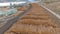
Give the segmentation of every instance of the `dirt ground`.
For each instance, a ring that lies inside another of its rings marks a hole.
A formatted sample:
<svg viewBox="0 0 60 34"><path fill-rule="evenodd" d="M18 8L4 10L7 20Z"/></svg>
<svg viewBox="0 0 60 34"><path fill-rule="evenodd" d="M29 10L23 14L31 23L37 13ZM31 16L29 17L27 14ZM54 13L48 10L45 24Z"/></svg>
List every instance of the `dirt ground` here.
<svg viewBox="0 0 60 34"><path fill-rule="evenodd" d="M60 34L60 28L58 28L58 25L53 22L55 21L51 19L53 18L48 14L45 12L46 10L39 6L37 5L39 4L32 4L33 8L32 6L32 10L23 17L22 16L21 20L19 20L14 24L13 25L9 30L4 33L5 34Z"/></svg>

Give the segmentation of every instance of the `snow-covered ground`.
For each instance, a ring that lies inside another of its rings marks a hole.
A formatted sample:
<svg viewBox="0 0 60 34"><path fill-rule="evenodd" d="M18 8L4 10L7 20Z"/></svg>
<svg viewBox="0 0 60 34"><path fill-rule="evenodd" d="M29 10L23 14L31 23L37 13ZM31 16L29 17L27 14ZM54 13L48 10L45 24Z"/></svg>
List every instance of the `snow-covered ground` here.
<svg viewBox="0 0 60 34"><path fill-rule="evenodd" d="M17 4L28 3L34 3L39 1L37 0L0 0L0 6L10 6L10 4L11 2L13 6L13 4Z"/></svg>
<svg viewBox="0 0 60 34"><path fill-rule="evenodd" d="M15 4L20 4L25 3L27 2L8 2L6 3L0 3L0 6L10 6L10 3L12 3L12 5Z"/></svg>

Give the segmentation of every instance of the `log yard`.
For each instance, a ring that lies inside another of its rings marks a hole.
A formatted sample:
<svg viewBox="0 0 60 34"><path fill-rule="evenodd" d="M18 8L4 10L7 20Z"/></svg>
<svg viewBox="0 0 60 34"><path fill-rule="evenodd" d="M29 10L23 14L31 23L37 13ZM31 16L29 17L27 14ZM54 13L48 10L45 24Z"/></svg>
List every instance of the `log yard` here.
<svg viewBox="0 0 60 34"><path fill-rule="evenodd" d="M59 6L60 0L0 0L0 34L60 34L60 4Z"/></svg>

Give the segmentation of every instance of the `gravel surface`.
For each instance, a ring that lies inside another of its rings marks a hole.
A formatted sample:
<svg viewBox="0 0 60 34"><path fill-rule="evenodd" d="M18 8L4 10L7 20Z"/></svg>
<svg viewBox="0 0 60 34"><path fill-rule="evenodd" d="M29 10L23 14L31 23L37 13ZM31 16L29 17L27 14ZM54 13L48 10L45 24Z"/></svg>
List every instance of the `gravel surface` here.
<svg viewBox="0 0 60 34"><path fill-rule="evenodd" d="M48 8L55 12L55 13L60 15L60 2L46 2L42 4L44 5Z"/></svg>

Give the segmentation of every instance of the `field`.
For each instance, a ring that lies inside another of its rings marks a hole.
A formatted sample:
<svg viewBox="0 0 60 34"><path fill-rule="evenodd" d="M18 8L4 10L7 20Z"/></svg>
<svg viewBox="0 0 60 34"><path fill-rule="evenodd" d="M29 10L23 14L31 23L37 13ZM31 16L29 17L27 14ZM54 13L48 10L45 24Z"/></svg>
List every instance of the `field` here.
<svg viewBox="0 0 60 34"><path fill-rule="evenodd" d="M52 16L51 16L45 11L48 11L44 9L41 7L37 5L39 4L32 4L33 8L32 6L32 10L23 17L22 16L21 20L19 20L14 24L12 26L9 30L4 33L5 34L60 34L60 29L57 24L56 24L52 18Z"/></svg>

